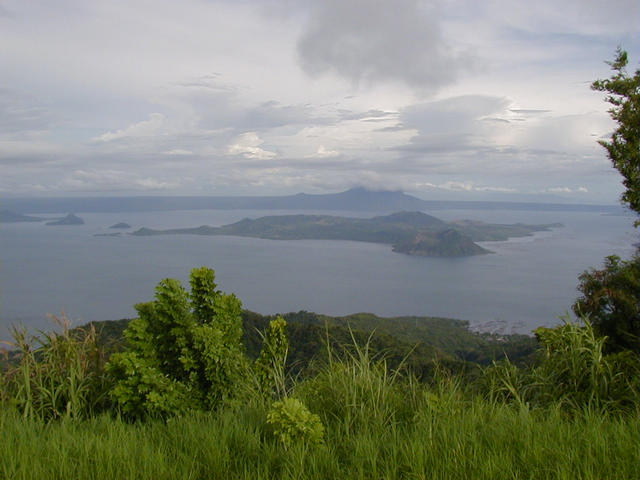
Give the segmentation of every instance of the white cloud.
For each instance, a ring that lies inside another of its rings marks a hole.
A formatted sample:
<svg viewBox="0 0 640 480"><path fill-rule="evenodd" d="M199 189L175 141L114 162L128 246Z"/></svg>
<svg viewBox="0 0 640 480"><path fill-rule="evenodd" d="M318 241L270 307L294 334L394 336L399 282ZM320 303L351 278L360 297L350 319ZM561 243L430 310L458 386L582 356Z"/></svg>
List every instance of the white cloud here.
<svg viewBox="0 0 640 480"><path fill-rule="evenodd" d="M123 129L112 132L107 132L94 138L95 141L106 142L127 138L147 137L160 134L165 126L166 117L160 113L151 113L148 120L145 120L131 125Z"/></svg>
<svg viewBox="0 0 640 480"><path fill-rule="evenodd" d="M475 192L476 191L483 192L489 192L510 193L516 193L518 190L514 188L504 187L497 187L485 186L483 187L474 187Z"/></svg>
<svg viewBox="0 0 640 480"><path fill-rule="evenodd" d="M547 192L554 193L564 193L568 194L577 193L588 193L589 191L586 187L580 186L582 187L572 188L568 187L564 186L565 187L551 187L546 189Z"/></svg>
<svg viewBox="0 0 640 480"><path fill-rule="evenodd" d="M274 152L259 148L265 142L258 136L256 132L247 132L236 137L233 142L228 147L227 152L232 155L241 155L246 158L264 160L274 158L277 154Z"/></svg>
<svg viewBox="0 0 640 480"><path fill-rule="evenodd" d="M189 156L194 154L191 150L181 149L172 149L167 151L161 152L165 155L176 156Z"/></svg>
<svg viewBox="0 0 640 480"><path fill-rule="evenodd" d="M514 188L506 187L484 186L478 186L474 185L474 182L466 181L447 181L440 184L436 184L429 182L419 182L414 185L414 187L421 188L423 187L456 192L481 192L516 193L518 190Z"/></svg>
<svg viewBox="0 0 640 480"><path fill-rule="evenodd" d="M133 181L135 182L133 183L145 189L152 190L162 190L173 189L180 184L173 182L161 181L154 178L149 177Z"/></svg>
<svg viewBox="0 0 640 480"><path fill-rule="evenodd" d="M322 145L320 145L317 150L314 154L307 156L310 158L330 158L337 157L341 154L336 150L333 150L327 149Z"/></svg>

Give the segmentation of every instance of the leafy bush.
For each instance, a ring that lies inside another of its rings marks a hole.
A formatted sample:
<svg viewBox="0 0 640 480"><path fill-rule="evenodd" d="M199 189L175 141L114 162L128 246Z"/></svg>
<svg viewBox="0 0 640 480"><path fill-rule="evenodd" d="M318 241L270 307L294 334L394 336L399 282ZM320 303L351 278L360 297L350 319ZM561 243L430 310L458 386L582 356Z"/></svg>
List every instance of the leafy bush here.
<svg viewBox="0 0 640 480"><path fill-rule="evenodd" d="M214 270L204 267L190 271L191 294L187 293L178 280L165 279L156 287L155 301L135 305L140 317L130 322L124 333L130 346L127 351L113 355L107 368L116 381L116 385L111 394L123 413L134 418L149 416L165 416L195 409L217 408L226 400L231 398L246 366L246 360L241 341L242 334L241 303L234 295L227 295L216 290Z"/></svg>
<svg viewBox="0 0 640 480"><path fill-rule="evenodd" d="M310 446L317 446L323 444L324 440L324 428L319 416L310 412L307 408L301 401L294 398L286 398L281 401L275 401L267 415L267 423L272 427L275 434L287 449L296 443L300 442Z"/></svg>
<svg viewBox="0 0 640 480"><path fill-rule="evenodd" d="M274 320L271 320L268 328L263 340L263 347L259 356L254 365L254 369L261 392L266 395L270 395L274 394L281 397L286 395L285 372L286 361L289 344L286 332L286 322L282 317L278 317Z"/></svg>

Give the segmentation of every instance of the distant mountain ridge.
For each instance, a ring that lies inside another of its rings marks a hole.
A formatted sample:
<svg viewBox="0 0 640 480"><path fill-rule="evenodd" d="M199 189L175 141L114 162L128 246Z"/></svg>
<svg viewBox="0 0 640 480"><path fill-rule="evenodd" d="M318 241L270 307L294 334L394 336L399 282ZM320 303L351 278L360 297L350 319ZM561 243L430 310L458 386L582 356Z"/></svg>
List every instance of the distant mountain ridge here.
<svg viewBox="0 0 640 480"><path fill-rule="evenodd" d="M237 209L258 210L302 210L371 211L386 212L455 209L494 209L548 211L599 211L605 213L620 213L625 211L619 205L597 205L542 203L508 202L440 201L423 200L399 191L370 190L359 186L343 192L330 194L312 194L302 193L284 196L148 196L126 197L76 197L54 198L7 198L3 200L3 207L16 212L27 213L107 212L194 210L213 209L233 210Z"/></svg>

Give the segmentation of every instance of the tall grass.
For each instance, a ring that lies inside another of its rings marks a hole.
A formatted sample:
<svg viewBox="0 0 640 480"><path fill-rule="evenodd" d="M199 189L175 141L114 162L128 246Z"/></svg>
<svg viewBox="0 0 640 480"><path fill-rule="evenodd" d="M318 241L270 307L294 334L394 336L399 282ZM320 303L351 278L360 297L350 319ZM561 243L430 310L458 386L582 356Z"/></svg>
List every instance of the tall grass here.
<svg viewBox="0 0 640 480"><path fill-rule="evenodd" d="M14 349L12 359L4 360L5 367L0 378L4 403L11 403L24 417L48 420L66 417L75 418L85 418L95 413L105 406L109 379L104 373L105 355L97 340L96 332L92 324L87 330L77 329L71 330L69 320L64 314L60 317L50 316L60 328L61 332L42 332L38 335L29 335L25 327L12 326L13 342L5 342Z"/></svg>
<svg viewBox="0 0 640 480"><path fill-rule="evenodd" d="M310 448L302 442L286 449L268 433L263 419L267 411L239 409L175 418L167 422L127 423L104 415L84 421L65 420L48 424L24 418L9 410L2 413L3 432L0 436L0 478L15 479L230 479L307 479L381 478L450 479L629 479L638 478L640 437L640 423L636 417L617 418L586 411L570 419L557 408L531 411L510 405L494 404L476 398L444 405L438 409L420 408L409 422L382 425L364 423L355 429L336 420L327 425L325 446Z"/></svg>
<svg viewBox="0 0 640 480"><path fill-rule="evenodd" d="M0 478L15 479L276 479L572 479L640 479L640 417L637 410L615 411L615 415L591 402L575 403L569 415L563 398L534 405L522 395L527 383L518 379L512 391L522 399L514 402L507 384L513 384L522 372L510 368L503 377L495 377L492 396L470 390L460 379L440 372L430 384L419 383L403 370L390 371L383 357L374 356L367 343L355 346L339 359L329 351L327 363L311 378L295 381L289 379L284 395L298 399L323 420L324 444L312 444L303 440L285 446L273 433L267 421L270 403L254 382L248 380L240 397L215 412L201 412L160 420L132 423L108 414L92 415L58 414L56 422L43 422L39 410L49 400L38 379L37 366L17 367L9 375L14 389L22 385L16 378L26 373L22 398L32 398L32 408L21 402L5 405L0 415ZM43 350L25 358L56 364ZM68 391L74 383L65 379L64 396L67 405L73 402ZM51 348L51 338L43 343Z"/></svg>
<svg viewBox="0 0 640 480"><path fill-rule="evenodd" d="M520 369L507 360L493 365L484 371L481 382L488 397L493 401L512 401L521 406L558 406L569 412L585 408L600 410L612 413L637 412L640 405L640 357L632 352L624 352L612 355L604 355L603 348L607 337L597 337L593 328L586 319L582 325L568 322L557 328L540 328L535 332L542 346L540 362L531 369Z"/></svg>

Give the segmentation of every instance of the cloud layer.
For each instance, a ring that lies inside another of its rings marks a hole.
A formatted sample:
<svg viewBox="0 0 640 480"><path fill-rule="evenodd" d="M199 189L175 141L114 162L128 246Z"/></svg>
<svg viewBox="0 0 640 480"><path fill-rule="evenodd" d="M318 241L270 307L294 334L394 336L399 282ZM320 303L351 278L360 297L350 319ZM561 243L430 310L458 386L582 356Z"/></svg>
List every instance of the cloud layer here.
<svg viewBox="0 0 640 480"><path fill-rule="evenodd" d="M399 81L422 90L435 90L447 84L452 83L466 63L463 55L456 53L443 37L437 8L433 5L415 0L396 0L392 2L361 0L326 0L315 3L306 28L296 45L303 70L312 75L333 72L355 83L373 83L381 81Z"/></svg>
<svg viewBox="0 0 640 480"><path fill-rule="evenodd" d="M424 197L515 199L529 197L615 203L620 191L620 180L596 142L613 130L602 97L589 89L590 81L610 74L605 64L619 44L630 50L632 62L638 61L638 2L572 2L565 6L546 0L525 7L505 1L471 2L341 0L244 2L186 0L178 3L167 0L95 2L64 0L60 2L5 0L0 9L1 68L0 95L0 195L135 194L273 194L338 191L355 185L406 190Z"/></svg>

